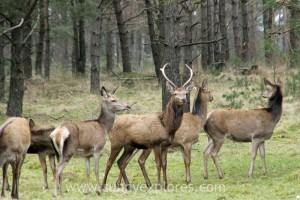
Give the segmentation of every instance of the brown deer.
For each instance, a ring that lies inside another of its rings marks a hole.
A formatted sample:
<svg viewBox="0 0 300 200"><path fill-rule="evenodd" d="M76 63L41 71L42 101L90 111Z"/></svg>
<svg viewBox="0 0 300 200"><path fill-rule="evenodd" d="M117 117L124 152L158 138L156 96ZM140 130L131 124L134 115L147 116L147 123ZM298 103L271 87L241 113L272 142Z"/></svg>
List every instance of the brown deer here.
<svg viewBox="0 0 300 200"><path fill-rule="evenodd" d="M44 189L48 189L47 172L46 158L48 155L49 159L50 165L53 175L55 175L55 152L50 138L50 134L55 128L55 127L51 125L47 125L35 124L35 123L31 118L29 122L29 123L31 134L31 143L29 148L27 152L29 154L38 154L39 160L41 164L43 172L44 180Z"/></svg>
<svg viewBox="0 0 300 200"><path fill-rule="evenodd" d="M32 154L38 154L40 162L42 167L44 179L44 189L48 189L47 172L46 158L48 155L50 163L50 165L54 176L55 174L55 154L51 141L50 137L50 133L55 129L55 127L51 125L45 125L35 124L35 123L31 118L29 121L29 126L31 134L31 140L29 148L27 152L27 153ZM9 191L9 186L7 178L3 181L5 181L5 189Z"/></svg>
<svg viewBox="0 0 300 200"><path fill-rule="evenodd" d="M55 149L59 156L59 162L56 168L54 196L57 197L58 188L60 185L60 191L62 196L62 191L61 174L64 168L67 164L73 155L77 151L75 150L82 151L81 156L85 158L86 169L87 179L87 188L86 193L90 192L89 184L90 178L90 157L94 156L94 164L97 188L96 187L96 192L100 194L99 173L99 161L100 153L104 146L106 142L106 135L110 130L114 122L115 118L115 113L118 111L129 110L130 106L119 100L115 95L117 88L113 91L109 93L103 86L101 89L101 94L104 98L101 104L101 112L99 117L97 120L93 120L75 123L70 122L62 124L53 131L50 135Z"/></svg>
<svg viewBox="0 0 300 200"><path fill-rule="evenodd" d="M189 93L193 86L192 85L186 86L191 81L193 73L191 68L186 65L189 69L191 74L189 79L182 87L178 87L168 79L164 71L168 63L161 69L163 75L167 81L166 85L171 94L171 97L164 112L160 112L146 115L122 115L116 120L109 135L111 146L111 151L109 159L108 159L102 186L104 190L106 183L108 174L111 168L113 163L120 152L124 147L124 151L117 163L126 186L129 191L130 185L125 170L127 164L126 160L130 158L130 157L136 149L152 149L150 148L160 149L161 143L166 142L173 138L176 131L179 127L181 123L183 115L183 106L186 102L186 95ZM161 167L160 154L156 158L157 169Z"/></svg>
<svg viewBox="0 0 300 200"><path fill-rule="evenodd" d="M184 160L186 172L186 181L188 185L191 181L190 169L191 155L191 151L192 145L198 141L199 133L201 129L204 125L206 120L207 112L207 106L208 102L214 100L208 89L208 85L206 79L202 83L202 87L197 85L197 92L193 106L192 113L184 113L183 117L182 122L179 128L175 133L174 138L170 143L165 143L161 145L162 151L166 151L170 147L175 147L179 146L182 152ZM147 186L150 187L151 183L149 178L145 169L145 163L147 159L151 152L151 149L145 149L141 155L138 161L143 172L144 177L146 181ZM120 187L121 180L122 178L121 173L117 181L117 186ZM163 157L162 163L166 163L166 157ZM160 184L160 180L158 180L158 187ZM165 165L162 170L166 170ZM166 175L166 171L162 172ZM154 151L156 153L158 152ZM160 171L157 172L160 173ZM160 175L157 176L160 177Z"/></svg>
<svg viewBox="0 0 300 200"><path fill-rule="evenodd" d="M19 180L20 176L21 168L30 144L31 135L30 134L29 123L27 119L18 117L12 117L7 119L5 123L0 127L0 167L2 167L3 173L3 177L1 197L5 197L5 186L7 178L7 168L9 164L12 166L13 181L11 195L12 199L18 199Z"/></svg>
<svg viewBox="0 0 300 200"><path fill-rule="evenodd" d="M252 178L253 174L254 164L258 149L259 149L262 161L263 169L263 175L267 175L267 172L265 160L265 147L264 145L265 141L271 138L275 126L278 122L282 113L282 104L283 98L281 90L281 82L278 78L277 84L273 84L264 77L264 83L267 89L262 93L262 97L269 99L268 106L267 108L248 110L241 110L219 109L213 111L209 114L204 128L209 137L209 142L203 154L204 156L204 178L208 179L207 166L207 161L210 154L217 169L220 178L223 179L223 174L220 167L217 156L220 149L226 137L234 141L241 142L252 142L252 159L248 177Z"/></svg>

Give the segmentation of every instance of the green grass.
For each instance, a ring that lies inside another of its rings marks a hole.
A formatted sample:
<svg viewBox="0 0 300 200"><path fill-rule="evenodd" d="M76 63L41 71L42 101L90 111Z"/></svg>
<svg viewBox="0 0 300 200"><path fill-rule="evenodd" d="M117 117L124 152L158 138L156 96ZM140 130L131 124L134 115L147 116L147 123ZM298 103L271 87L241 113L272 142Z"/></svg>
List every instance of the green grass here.
<svg viewBox="0 0 300 200"><path fill-rule="evenodd" d="M139 153L129 164L126 171L133 190L127 192L125 188L118 189L114 187L119 171L115 162L108 177L107 188L100 197L93 191L87 196L83 194L86 180L84 159L73 157L63 172L63 182L64 196L57 199L96 199L100 198L111 199L249 199L296 199L300 194L300 111L300 100L291 96L287 96L294 101L284 102L284 113L276 128L272 138L266 142L266 158L268 173L267 177L263 176L259 154L256 160L253 179L247 178L251 159L251 143L238 143L227 140L224 144L219 155L220 164L225 176L223 180L219 179L213 162L209 158L209 180L203 180L203 161L202 154L207 142L207 138L204 132L200 133L199 142L193 146L191 167L192 183L188 187L185 183L185 170L182 156L179 149L171 150L168 156L168 166L167 173L170 186L169 190L158 190L154 187L147 189L137 161ZM29 85L25 93L24 108L24 116L33 118L37 123L52 124L56 126L65 121L79 121L98 117L101 97L89 94L89 80L87 76L77 79L58 77L46 83L42 79L34 78ZM112 80L112 77L102 77L101 85L104 85L108 88L113 88L117 85L121 85L118 94L119 98L128 102L138 101L130 112L136 114L149 113L160 111L161 106L161 93L160 89L155 81L136 80L131 87L119 80ZM247 80L247 84L240 84L236 81L227 79L228 74L222 75L222 79L207 74L203 76L208 77L210 89L215 100L209 104L209 111L228 103L225 97L232 95L232 91L243 91L245 95L240 95L239 100L243 101L243 109L261 107L267 103L263 100L251 101L250 97L257 99L261 92L259 88L261 77L257 77L253 80ZM37 155L27 155L21 174L19 195L21 199L51 199L54 185L51 171L48 166L49 191L42 190L43 184L42 172ZM154 158L152 153L147 162L146 167L153 185L156 185L156 170ZM100 181L101 183L110 149L110 144L108 140L100 160ZM0 104L0 122L4 121L5 104ZM95 186L93 162L91 162L91 186ZM11 178L11 170L8 174ZM7 191L6 196L11 195Z"/></svg>

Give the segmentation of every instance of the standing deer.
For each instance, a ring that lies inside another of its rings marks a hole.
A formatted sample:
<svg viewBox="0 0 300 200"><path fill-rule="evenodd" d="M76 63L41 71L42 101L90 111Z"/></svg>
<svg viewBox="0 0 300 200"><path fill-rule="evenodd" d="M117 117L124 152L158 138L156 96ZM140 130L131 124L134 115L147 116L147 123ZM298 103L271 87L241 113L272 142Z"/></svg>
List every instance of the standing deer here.
<svg viewBox="0 0 300 200"><path fill-rule="evenodd" d="M103 86L101 89L101 94L104 98L101 104L101 112L99 117L97 120L93 120L75 123L69 122L63 124L56 128L50 135L52 141L56 151L59 156L59 162L56 168L54 196L55 198L57 195L59 185L60 187L60 192L62 196L62 190L61 175L64 168L68 163L71 158L76 151L77 150L84 150L82 155L85 159L87 179L87 188L86 193L90 192L89 184L90 180L90 157L94 156L94 164L97 188L96 187L96 192L100 195L99 172L99 161L100 153L104 146L106 142L106 135L110 130L114 122L115 118L115 113L118 111L129 110L130 106L119 100L115 95L117 88L113 91L109 93Z"/></svg>
<svg viewBox="0 0 300 200"><path fill-rule="evenodd" d="M39 159L42 167L44 179L44 189L48 189L47 172L46 157L48 156L49 158L50 166L54 176L55 174L55 152L50 138L50 134L55 128L55 127L51 125L47 125L35 124L35 123L31 118L29 122L29 123L31 135L31 143L27 153L32 154L38 154Z"/></svg>
<svg viewBox="0 0 300 200"><path fill-rule="evenodd" d="M206 148L203 154L204 156L204 178L208 179L207 166L207 161L210 154L217 169L220 178L223 179L223 174L220 167L217 156L220 149L226 137L234 141L241 142L252 142L252 159L249 172L249 177L252 178L253 174L254 164L258 149L259 149L262 161L263 169L263 175L267 175L267 172L265 160L265 149L264 145L265 141L271 138L275 126L278 122L282 113L282 104L283 98L281 90L281 82L278 77L277 84L273 84L264 77L264 83L267 89L262 93L262 97L269 99L268 106L267 108L248 110L241 110L219 109L213 111L209 114L204 128L210 139Z"/></svg>
<svg viewBox="0 0 300 200"><path fill-rule="evenodd" d="M191 155L191 151L192 145L198 141L199 133L201 129L204 125L206 120L207 112L207 106L208 102L214 100L208 89L208 85L206 79L202 83L202 87L197 85L197 92L193 106L192 113L184 113L183 116L182 122L179 128L175 133L174 138L170 143L165 143L161 145L162 151L167 151L169 147L175 147L179 146L182 152L184 160L186 172L186 182L188 185L191 181L190 169ZM149 178L145 169L145 163L147 159L151 152L151 149L144 149L138 161L141 169L143 172L144 177L146 181L147 186L150 187L151 183ZM122 178L121 173L117 181L117 186L120 187L121 182ZM166 163L166 155L161 162ZM159 152L155 151L153 152L157 154ZM163 170L167 170L164 166ZM166 171L162 172L166 175ZM132 158L131 156L127 162ZM154 156L157 157L158 155ZM157 172L160 173L160 171ZM160 177L160 175L157 176Z"/></svg>
<svg viewBox="0 0 300 200"><path fill-rule="evenodd" d="M0 127L0 167L2 167L3 173L2 189L1 196L5 198L5 188L7 177L7 168L9 164L12 166L13 180L11 195L12 199L18 199L18 194L20 173L23 162L30 144L31 134L30 136L29 122L24 118L16 117L12 117L7 119L5 123Z"/></svg>
<svg viewBox="0 0 300 200"><path fill-rule="evenodd" d="M117 163L126 186L129 191L130 185L125 171L126 165L129 163L127 161L136 149L150 149L152 148L159 149L162 142L167 142L173 138L176 131L179 127L181 123L183 115L183 107L186 102L186 95L189 93L193 86L192 85L186 86L191 81L193 73L191 68L186 65L190 71L190 78L182 87L178 87L168 79L164 71L168 63L161 69L163 75L167 81L166 85L171 94L171 97L164 112L160 112L146 115L123 115L118 118L113 126L109 135L111 146L111 151L109 159L108 159L102 186L104 190L106 183L108 174L111 168L113 163L120 152L124 147L124 151ZM158 153L156 159L157 168L161 168L162 162ZM167 182L166 177L164 177L164 181Z"/></svg>
<svg viewBox="0 0 300 200"><path fill-rule="evenodd" d="M51 125L45 125L35 124L35 123L31 118L29 121L29 126L31 134L31 140L29 148L27 152L27 153L32 154L38 154L40 162L42 167L44 179L44 189L48 189L47 172L46 158L48 155L50 163L50 165L54 176L55 174L55 154L51 141L50 137L50 133L55 129L55 127ZM9 184L7 178L3 181L5 181L5 189L9 191Z"/></svg>

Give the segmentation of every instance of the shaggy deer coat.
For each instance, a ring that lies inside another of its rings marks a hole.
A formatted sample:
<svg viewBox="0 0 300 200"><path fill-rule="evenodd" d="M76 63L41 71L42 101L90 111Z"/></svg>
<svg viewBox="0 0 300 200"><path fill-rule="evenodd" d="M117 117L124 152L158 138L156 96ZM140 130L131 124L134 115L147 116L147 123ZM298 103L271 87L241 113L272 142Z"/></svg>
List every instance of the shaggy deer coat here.
<svg viewBox="0 0 300 200"><path fill-rule="evenodd" d="M1 196L5 198L5 188L7 176L7 168L9 164L12 166L13 180L11 195L12 199L18 199L19 180L21 171L21 168L25 158L28 149L30 144L31 135L30 134L29 123L27 119L18 117L12 117L7 119L5 123L0 127L0 167L2 167L3 173L2 191Z"/></svg>
<svg viewBox="0 0 300 200"><path fill-rule="evenodd" d="M265 160L265 149L264 145L265 141L271 138L273 131L281 116L282 112L282 104L283 98L281 90L281 82L278 78L277 84L273 84L264 77L264 82L266 89L261 96L269 99L268 107L266 108L250 110L240 110L220 109L213 111L209 114L204 128L210 139L204 153L204 178L208 179L207 168L207 162L209 155L211 155L217 169L220 178L223 178L223 174L220 167L217 156L220 149L226 137L234 141L241 142L252 142L252 159L248 177L252 178L253 174L254 164L258 149L259 149L262 161L263 169L263 175L267 175L267 172Z"/></svg>

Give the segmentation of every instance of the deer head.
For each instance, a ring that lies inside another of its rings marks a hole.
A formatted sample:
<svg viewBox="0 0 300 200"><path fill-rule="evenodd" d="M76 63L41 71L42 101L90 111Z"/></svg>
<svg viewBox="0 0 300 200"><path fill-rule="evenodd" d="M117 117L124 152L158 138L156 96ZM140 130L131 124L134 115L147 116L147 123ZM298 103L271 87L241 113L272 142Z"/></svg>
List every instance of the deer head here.
<svg viewBox="0 0 300 200"><path fill-rule="evenodd" d="M202 81L202 86L197 86L197 89L201 91L199 94L206 100L206 102L210 101L210 103L213 99L213 95L212 97L210 90L208 88L208 83L206 79Z"/></svg>
<svg viewBox="0 0 300 200"><path fill-rule="evenodd" d="M276 95L278 90L281 89L282 82L281 81L278 77L277 82L277 84L273 84L265 78L264 79L264 83L266 87L266 90L262 93L262 97L266 98L270 98L269 99L275 96Z"/></svg>
<svg viewBox="0 0 300 200"><path fill-rule="evenodd" d="M101 94L103 97L104 102L107 104L108 110L112 111L114 113L118 111L126 111L130 110L131 106L130 106L123 102L118 99L115 95L118 88L118 87L111 92L108 92L104 86L101 89Z"/></svg>
<svg viewBox="0 0 300 200"><path fill-rule="evenodd" d="M190 71L190 78L180 87L178 87L166 76L165 71L166 66L170 65L167 63L159 70L161 70L163 75L167 81L166 84L167 89L169 90L171 94L174 99L174 101L177 105L181 106L185 104L187 100L186 99L186 95L190 92L193 87L193 84L189 84L188 86L188 83L190 83L192 79L193 73L192 69L187 65L186 66Z"/></svg>

